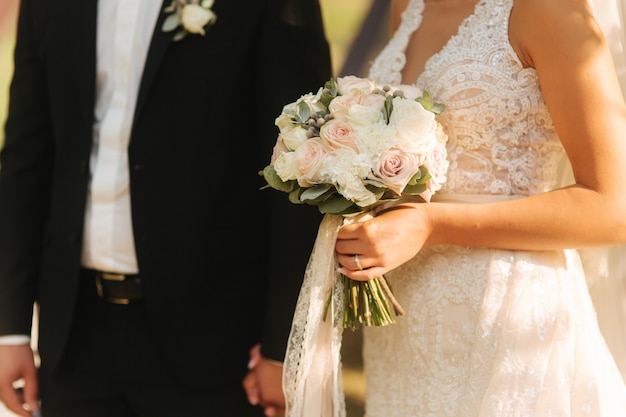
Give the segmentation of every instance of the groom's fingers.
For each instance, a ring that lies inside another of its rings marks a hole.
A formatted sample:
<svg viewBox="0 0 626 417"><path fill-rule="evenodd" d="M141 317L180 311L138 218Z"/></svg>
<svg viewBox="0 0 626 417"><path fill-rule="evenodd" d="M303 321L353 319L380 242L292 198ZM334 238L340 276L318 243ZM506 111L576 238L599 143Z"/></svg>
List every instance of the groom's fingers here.
<svg viewBox="0 0 626 417"><path fill-rule="evenodd" d="M248 401L253 405L258 405L260 402L260 398L258 386L258 382L255 371L251 370L244 378L242 385L246 393Z"/></svg>

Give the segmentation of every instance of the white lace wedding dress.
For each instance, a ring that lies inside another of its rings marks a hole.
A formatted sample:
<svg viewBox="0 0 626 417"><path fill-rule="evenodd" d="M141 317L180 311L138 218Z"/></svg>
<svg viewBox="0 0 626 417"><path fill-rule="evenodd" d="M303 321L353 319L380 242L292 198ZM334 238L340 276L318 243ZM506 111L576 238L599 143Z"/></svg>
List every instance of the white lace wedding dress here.
<svg viewBox="0 0 626 417"><path fill-rule="evenodd" d="M386 275L406 313L394 326L364 328L364 365L367 382L366 417L505 417L626 416L626 391L623 380L599 330L578 251L531 252L448 246L440 246L420 252L414 259ZM451 201L488 201L521 197L551 190L558 183L558 165L564 153L554 129L533 69L524 69L508 41L508 22L513 0L480 0L473 14L467 18L445 47L430 59L416 85L447 106L440 119L449 136L450 167L446 186L435 198ZM379 82L400 84L408 39L420 24L424 0L411 0L398 31L374 62L369 76Z"/></svg>

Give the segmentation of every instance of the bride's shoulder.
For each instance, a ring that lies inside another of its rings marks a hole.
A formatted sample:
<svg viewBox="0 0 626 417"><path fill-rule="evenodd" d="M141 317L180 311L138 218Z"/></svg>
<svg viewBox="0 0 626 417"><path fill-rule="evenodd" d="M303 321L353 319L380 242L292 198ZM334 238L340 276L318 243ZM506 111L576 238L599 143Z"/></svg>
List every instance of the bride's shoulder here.
<svg viewBox="0 0 626 417"><path fill-rule="evenodd" d="M587 16L593 16L593 9L590 0L513 0L512 18L516 15L521 19L522 23L526 25L527 29L537 25L541 21L549 21L556 25L578 16L583 18Z"/></svg>
<svg viewBox="0 0 626 417"><path fill-rule="evenodd" d="M390 17L391 29L394 30L400 25L402 13L407 9L410 0L391 0L390 7Z"/></svg>
<svg viewBox="0 0 626 417"><path fill-rule="evenodd" d="M577 47L582 40L597 32L592 7L588 0L514 0L509 22L509 34L510 42L520 58L526 65L533 66L533 56L539 52L551 48L563 52L572 47Z"/></svg>

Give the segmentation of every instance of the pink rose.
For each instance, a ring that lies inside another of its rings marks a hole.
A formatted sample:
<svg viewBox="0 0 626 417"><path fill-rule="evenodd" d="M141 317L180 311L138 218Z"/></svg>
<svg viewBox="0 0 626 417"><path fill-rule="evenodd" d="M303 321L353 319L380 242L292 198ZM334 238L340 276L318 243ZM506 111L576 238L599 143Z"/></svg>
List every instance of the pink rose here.
<svg viewBox="0 0 626 417"><path fill-rule="evenodd" d="M295 150L295 161L297 173L297 178L298 182L301 187L308 187L320 183L320 173L324 162L329 152L327 148L319 138L312 138L304 143Z"/></svg>
<svg viewBox="0 0 626 417"><path fill-rule="evenodd" d="M273 165L275 162L282 154L290 151L284 143L282 136L279 135L273 149L273 152L271 157L270 162Z"/></svg>
<svg viewBox="0 0 626 417"><path fill-rule="evenodd" d="M351 148L357 153L359 150L355 142L357 135L353 125L347 122L339 120L331 120L322 126L320 130L320 137L325 145L326 145L331 149L335 149L343 147Z"/></svg>
<svg viewBox="0 0 626 417"><path fill-rule="evenodd" d="M356 105L360 104L364 96L362 92L359 90L354 89L344 95L338 96L331 101L329 105L329 110L333 116L334 119L341 120L345 120L350 108Z"/></svg>
<svg viewBox="0 0 626 417"><path fill-rule="evenodd" d="M395 149L384 151L379 159L377 166L374 167L373 172L374 179L378 180L397 194L400 195L408 183L419 169L419 163L418 159L414 154L408 153Z"/></svg>

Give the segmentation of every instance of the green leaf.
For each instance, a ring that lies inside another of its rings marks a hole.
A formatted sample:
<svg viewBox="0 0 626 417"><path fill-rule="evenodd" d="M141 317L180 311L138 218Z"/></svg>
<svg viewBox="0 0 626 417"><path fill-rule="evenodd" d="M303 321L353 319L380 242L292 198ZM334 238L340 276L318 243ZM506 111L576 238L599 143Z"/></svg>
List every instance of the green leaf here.
<svg viewBox="0 0 626 417"><path fill-rule="evenodd" d="M390 117L393 110L393 97L388 95L385 99L383 110L383 114L385 119L386 124L389 124Z"/></svg>
<svg viewBox="0 0 626 417"><path fill-rule="evenodd" d="M278 175L272 165L268 165L261 172L268 185L273 188L277 190L285 192L289 192L293 191L296 181L290 181L284 182Z"/></svg>
<svg viewBox="0 0 626 417"><path fill-rule="evenodd" d="M327 109L332 100L338 95L337 88L336 79L332 78L324 84L324 89L327 90L322 93L320 97L320 101Z"/></svg>
<svg viewBox="0 0 626 417"><path fill-rule="evenodd" d="M300 194L301 190L299 187L295 187L294 191L289 192L288 197L289 201L294 204L303 204L303 203L300 199Z"/></svg>
<svg viewBox="0 0 626 417"><path fill-rule="evenodd" d="M174 41L179 41L183 39L187 34L187 31L183 29L181 29L174 35L173 40Z"/></svg>
<svg viewBox="0 0 626 417"><path fill-rule="evenodd" d="M424 184L430 180L432 176L430 174L428 170L425 166L421 166L419 170L411 179L408 184L413 185L420 184Z"/></svg>
<svg viewBox="0 0 626 417"><path fill-rule="evenodd" d="M174 30L181 24L180 20L176 14L170 14L164 21L162 27L162 31L167 32L173 31Z"/></svg>
<svg viewBox="0 0 626 417"><path fill-rule="evenodd" d="M348 209L356 205L351 201L346 199L337 194L337 195L327 199L319 204L318 207L319 211L323 214L343 214L346 212L352 212Z"/></svg>
<svg viewBox="0 0 626 417"><path fill-rule="evenodd" d="M420 184L411 185L411 184L407 185L403 191L403 194L413 195L417 195L422 193L427 190L426 189L426 184L424 184L420 183Z"/></svg>
<svg viewBox="0 0 626 417"><path fill-rule="evenodd" d="M300 197L301 201L307 201L316 200L325 194L332 189L334 193L334 187L329 184L320 184L305 189L302 193Z"/></svg>
<svg viewBox="0 0 626 417"><path fill-rule="evenodd" d="M435 103L430 95L427 91L424 91L422 96L415 100L420 103L424 108L425 110L430 111L436 114L439 114L445 110L445 105L441 103Z"/></svg>
<svg viewBox="0 0 626 417"><path fill-rule="evenodd" d="M299 123L306 123L309 119L311 115L311 110L309 104L304 101L300 101L297 105L297 112L295 116L295 121Z"/></svg>

